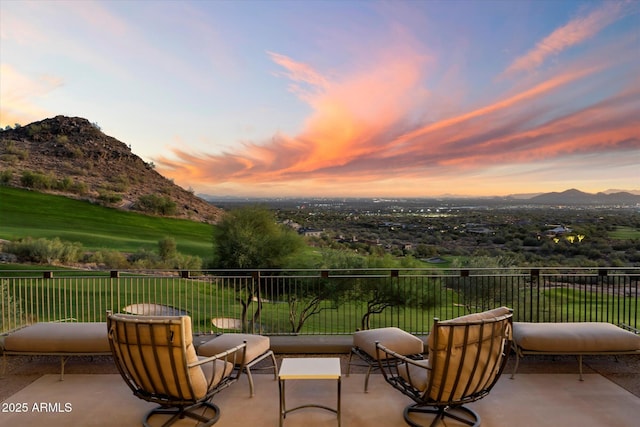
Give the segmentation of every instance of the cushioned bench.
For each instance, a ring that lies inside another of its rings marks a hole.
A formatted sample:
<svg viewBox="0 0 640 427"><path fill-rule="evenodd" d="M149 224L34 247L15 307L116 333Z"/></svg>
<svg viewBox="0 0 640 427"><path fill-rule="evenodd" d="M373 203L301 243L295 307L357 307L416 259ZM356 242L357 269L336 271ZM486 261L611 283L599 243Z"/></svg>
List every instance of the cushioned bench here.
<svg viewBox="0 0 640 427"><path fill-rule="evenodd" d="M61 356L61 379L63 379L65 363L70 356L79 356L112 355L108 340L106 323L102 322L70 323L52 322L50 323L38 323L24 327L3 337L4 338L0 343L3 355L3 376L6 372L7 363L6 356L11 355L28 355Z"/></svg>
<svg viewBox="0 0 640 427"><path fill-rule="evenodd" d="M254 366L266 358L271 358L270 366L260 369L273 369L274 381L277 377L277 364L274 353L270 347L270 337L255 334L227 333L216 337L200 345L197 350L198 356L210 357L241 344L246 343L246 349L244 361L244 370L248 378L250 389L250 396L254 396L254 383L251 370Z"/></svg>
<svg viewBox="0 0 640 427"><path fill-rule="evenodd" d="M396 327L385 327L373 329L358 331L353 334L353 345L349 357L347 368L347 377L350 373L350 369L352 364L352 356L356 355L365 362L368 368L365 376L364 391L367 392L369 379L372 369L378 368L376 342L378 342L396 353L416 359L422 359L424 350L424 342L419 338L403 330Z"/></svg>
<svg viewBox="0 0 640 427"><path fill-rule="evenodd" d="M577 355L579 366L579 378L583 381L582 370L582 355L611 355L640 354L640 336L610 323L596 322L543 323L513 322L513 346L516 353L516 361L511 378L514 378L520 359L526 355Z"/></svg>

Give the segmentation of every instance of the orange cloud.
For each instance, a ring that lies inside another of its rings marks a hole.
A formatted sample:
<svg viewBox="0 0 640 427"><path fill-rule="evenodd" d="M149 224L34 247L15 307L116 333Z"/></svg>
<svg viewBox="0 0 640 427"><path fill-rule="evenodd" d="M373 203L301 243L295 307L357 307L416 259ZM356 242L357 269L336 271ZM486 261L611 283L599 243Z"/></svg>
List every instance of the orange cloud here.
<svg viewBox="0 0 640 427"><path fill-rule="evenodd" d="M285 69L284 76L306 86L291 89L314 109L297 135L276 134L267 141L244 143L229 153L195 155L183 150L174 149L172 158L162 157L157 163L164 174L189 185L212 185L217 188L234 189L250 186L254 192L278 188L303 193L323 191L349 192L383 190L421 191L433 185L440 188L464 175L468 179L500 165L521 164L595 153L614 152L638 153L640 149L640 124L637 117L640 101L638 78L625 79L628 86L611 95L605 73L629 60L622 55L606 61L600 55L612 55L613 49L608 47L560 67L556 73L533 84L521 83L522 87L469 111L464 111L446 97L446 88L431 89L424 87L427 58L411 52L385 57L378 64L340 79L327 77L311 67L281 55L271 54L272 59ZM580 95L586 89L609 94L597 101L584 102ZM629 46L618 41L617 48L624 50ZM452 108L462 112L452 114Z"/></svg>
<svg viewBox="0 0 640 427"><path fill-rule="evenodd" d="M24 125L40 119L49 115L49 112L44 109L37 106L37 100L59 87L63 85L63 80L59 77L48 75L41 75L36 78L33 78L24 74L7 64L0 64L0 98L3 102L0 106L0 126L3 127L17 123Z"/></svg>

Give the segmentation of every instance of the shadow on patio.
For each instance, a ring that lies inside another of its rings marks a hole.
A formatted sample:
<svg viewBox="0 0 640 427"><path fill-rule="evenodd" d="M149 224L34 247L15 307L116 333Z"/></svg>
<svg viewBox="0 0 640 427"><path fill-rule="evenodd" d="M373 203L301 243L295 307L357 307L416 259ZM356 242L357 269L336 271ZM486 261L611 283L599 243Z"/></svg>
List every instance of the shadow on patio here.
<svg viewBox="0 0 640 427"><path fill-rule="evenodd" d="M572 358L533 357L525 359L515 380L509 379L512 360L490 396L469 405L480 414L484 427L521 426L635 426L640 416L640 371L640 357L632 356L619 358L599 357L585 359L585 382L578 381L576 361ZM0 396L3 400L0 415L0 426L17 426L140 426L143 415L154 405L135 398L116 372L112 361L107 357L93 360L89 358L74 358L68 364L64 381L60 381L55 358L20 358L13 363L6 378L0 379ZM358 369L346 378L346 359L343 354L342 426L403 427L402 409L411 401L387 385L378 373L372 376L368 394L363 393L364 374ZM238 383L214 397L214 401L221 409L222 415L216 427L278 426L278 384L271 375L258 374L254 376L256 383L256 396L250 399L246 375ZM335 381L291 381L287 383L287 405L314 403L335 406L336 392ZM337 425L335 414L310 407L288 415L283 425L308 427ZM26 404L27 413L15 413L18 404Z"/></svg>

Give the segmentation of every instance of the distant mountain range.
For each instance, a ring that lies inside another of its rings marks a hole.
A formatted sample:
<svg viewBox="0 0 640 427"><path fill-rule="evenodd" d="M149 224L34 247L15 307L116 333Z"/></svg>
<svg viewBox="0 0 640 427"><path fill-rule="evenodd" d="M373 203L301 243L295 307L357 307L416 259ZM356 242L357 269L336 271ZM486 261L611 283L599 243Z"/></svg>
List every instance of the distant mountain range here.
<svg viewBox="0 0 640 427"><path fill-rule="evenodd" d="M59 116L12 129L5 129L0 132L0 185L31 188L87 200L126 210L136 208L142 198L149 195L158 195L169 198L175 202L177 209L176 216L215 223L223 211L213 206L212 201L220 200L251 201L259 198L219 197L204 194L196 195L178 186L154 170L154 164L147 163L131 152L130 146L102 133L99 127L83 118ZM609 190L593 194L571 189L562 192L523 194L516 194L505 197L471 197L459 195L442 195L431 198L435 200L447 200L507 203L546 205L581 205L640 206L640 190ZM25 184L25 174L31 174L30 179L48 180L47 185L31 186Z"/></svg>
<svg viewBox="0 0 640 427"><path fill-rule="evenodd" d="M633 207L640 206L640 190L626 191L610 190L593 194L580 191L576 189L570 189L562 192L523 194L516 194L503 197L493 196L486 197L454 195L450 194L433 197L388 199L397 202L401 200L407 201L412 200L431 200L435 202L452 202L458 204L500 204L552 206L574 205L579 206L616 206ZM267 203L276 201L315 200L345 200L372 201L371 197L354 197L350 198L336 197L287 197L283 198L220 196L205 194L199 194L200 197L213 203L229 203L236 204L261 202Z"/></svg>
<svg viewBox="0 0 640 427"><path fill-rule="evenodd" d="M627 206L640 205L640 195L627 191L623 191L601 192L594 194L583 192L576 189L570 189L562 192L557 192L545 193L526 199L530 203L538 204L561 205L623 205Z"/></svg>

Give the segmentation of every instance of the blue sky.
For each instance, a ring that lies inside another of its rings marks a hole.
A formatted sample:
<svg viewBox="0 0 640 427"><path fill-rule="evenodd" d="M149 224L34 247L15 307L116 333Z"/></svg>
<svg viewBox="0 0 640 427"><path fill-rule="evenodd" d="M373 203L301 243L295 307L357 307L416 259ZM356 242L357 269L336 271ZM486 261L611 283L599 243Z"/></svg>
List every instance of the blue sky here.
<svg viewBox="0 0 640 427"><path fill-rule="evenodd" d="M58 115L79 116L97 124L108 134L131 146L134 153L155 164L160 173L199 193L247 196L374 196L499 195L575 189L592 192L610 189L640 189L640 5L638 1L348 1L22 1L0 1L0 126L25 124Z"/></svg>

